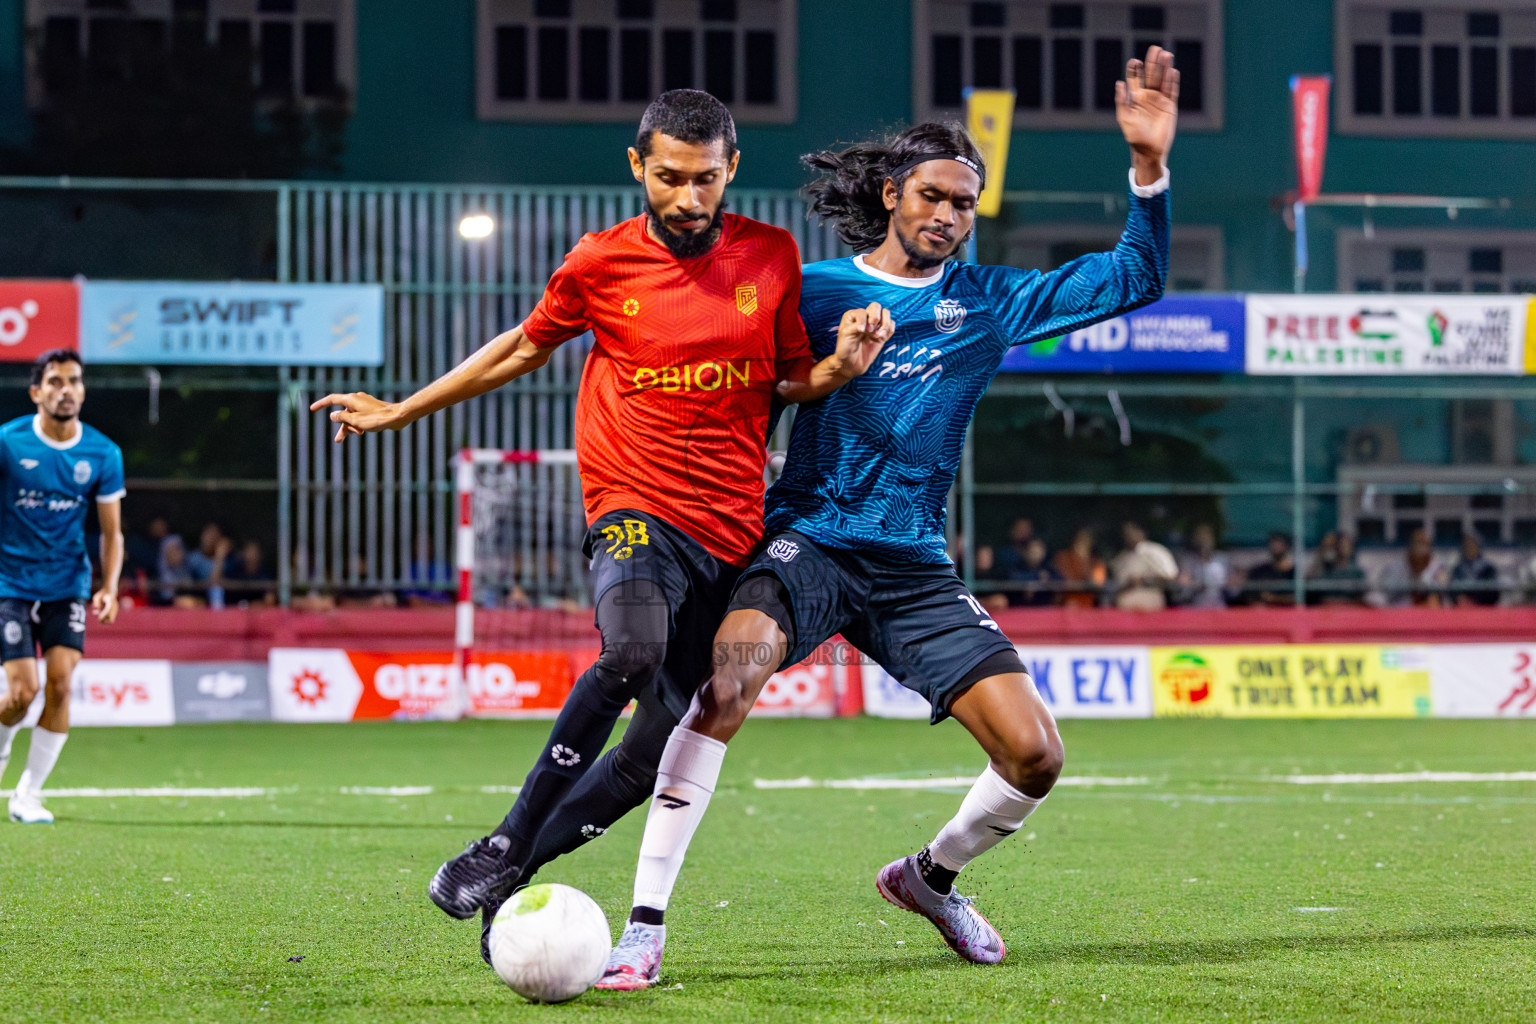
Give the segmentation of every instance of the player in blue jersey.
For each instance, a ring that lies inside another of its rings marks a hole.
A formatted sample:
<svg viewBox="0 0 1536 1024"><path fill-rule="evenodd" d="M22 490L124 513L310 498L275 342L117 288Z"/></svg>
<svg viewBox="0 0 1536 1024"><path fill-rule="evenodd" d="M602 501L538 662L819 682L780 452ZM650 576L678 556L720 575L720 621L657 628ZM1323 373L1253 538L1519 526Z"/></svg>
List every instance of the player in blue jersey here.
<svg viewBox="0 0 1536 1024"><path fill-rule="evenodd" d="M808 188L814 207L860 255L806 266L800 310L815 354L830 347L837 318L847 306L876 301L890 309L898 327L867 374L797 412L784 474L767 494L765 543L738 581L716 640L715 669L665 748L642 843L630 919L599 988L640 989L657 981L665 936L663 917L687 845L715 788L725 749L775 668L796 663L838 632L932 704L934 722L952 715L977 739L990 761L953 818L926 847L881 869L876 885L887 901L928 918L962 959L995 964L1006 955L1002 937L951 884L965 864L1016 831L1050 791L1064 762L1060 738L1013 645L963 585L945 553L945 502L958 466L965 429L1008 347L1064 334L1149 303L1163 293L1169 241L1166 157L1175 134L1178 81L1169 53L1154 46L1117 86L1117 117L1132 153L1130 216L1114 251L1081 257L1050 273L950 262L969 238L985 172L973 143L958 125L917 125L890 140L806 158L823 175Z"/></svg>
<svg viewBox="0 0 1536 1024"><path fill-rule="evenodd" d="M117 593L123 558L120 503L125 493L122 453L116 444L78 419L85 394L82 361L75 351L62 349L45 353L33 364L29 392L37 413L0 426L0 648L9 691L0 703L0 776L4 775L13 739L38 691L37 656L41 650L46 676L44 707L33 733L26 766L7 805L11 821L50 824L54 817L41 803L41 790L67 738L70 678L83 652L88 604L101 623L111 623L118 612ZM102 586L91 594L92 569L85 542L86 509L94 501L101 529Z"/></svg>

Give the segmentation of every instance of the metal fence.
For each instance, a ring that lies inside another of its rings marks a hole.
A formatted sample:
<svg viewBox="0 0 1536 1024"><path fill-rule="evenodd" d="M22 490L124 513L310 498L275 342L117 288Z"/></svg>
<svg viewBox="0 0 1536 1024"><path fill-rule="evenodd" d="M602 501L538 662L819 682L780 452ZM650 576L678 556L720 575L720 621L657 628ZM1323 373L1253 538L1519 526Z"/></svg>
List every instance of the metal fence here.
<svg viewBox="0 0 1536 1024"><path fill-rule="evenodd" d="M543 449L571 447L575 395L591 336L561 346L541 371L393 434L373 434L335 446L326 413L308 413L308 404L332 391L365 391L387 400L402 398L446 371L492 337L522 321L537 301L547 280L581 236L642 212L638 189L422 187L284 184L278 190L278 278L298 282L379 283L386 289L386 355L383 367L347 370L294 368L284 371L279 444L279 551L296 553L281 589L338 585L390 588L446 588L452 531L452 457L461 448ZM731 193L732 209L791 231L806 262L844 253L832 230L808 222L804 201L791 192L744 191ZM498 229L483 241L461 238L458 223L470 214L489 214Z"/></svg>

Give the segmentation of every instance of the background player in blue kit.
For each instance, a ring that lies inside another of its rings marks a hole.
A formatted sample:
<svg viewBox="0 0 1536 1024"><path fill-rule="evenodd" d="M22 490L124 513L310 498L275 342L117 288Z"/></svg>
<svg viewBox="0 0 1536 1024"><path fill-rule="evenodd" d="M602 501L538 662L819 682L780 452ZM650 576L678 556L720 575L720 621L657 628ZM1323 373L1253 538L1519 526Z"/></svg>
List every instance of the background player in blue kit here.
<svg viewBox="0 0 1536 1024"><path fill-rule="evenodd" d="M53 815L41 804L41 790L67 738L70 678L83 652L87 601L101 623L111 623L118 611L117 593L123 558L120 503L125 493L122 454L117 445L78 419L85 392L81 358L72 350L54 350L39 357L32 369L29 393L38 411L0 426L0 648L9 691L0 707L0 777L4 774L14 737L38 691L36 655L41 650L46 670L45 705L33 734L26 765L8 805L10 819L22 823L52 823ZM101 532L102 587L91 595L92 569L85 542L87 504L96 502Z"/></svg>
<svg viewBox="0 0 1536 1024"><path fill-rule="evenodd" d="M985 171L974 145L959 126L925 123L890 140L806 158L823 176L808 188L814 207L860 255L809 265L804 272L801 313L815 354L829 350L841 311L873 300L890 309L898 327L868 372L826 398L799 408L783 476L766 495L765 544L739 579L716 639L716 668L665 748L642 844L631 919L599 988L643 988L657 980L665 935L663 915L686 849L715 787L725 749L774 669L800 660L837 632L931 702L935 721L952 715L974 735L991 760L955 815L927 847L880 870L876 885L886 900L928 918L960 957L975 963L997 963L1006 953L1001 936L951 884L962 867L1015 831L1050 791L1062 767L1063 749L1053 721L1012 645L959 580L945 552L944 516L967 425L1009 346L1056 337L1146 304L1163 294L1169 242L1166 157L1176 132L1178 78L1169 53L1152 46L1144 63L1132 60L1117 87L1117 116L1132 155L1130 215L1116 249L1079 258L1050 273L952 262L971 232ZM742 656L763 649L777 651L776 660Z"/></svg>

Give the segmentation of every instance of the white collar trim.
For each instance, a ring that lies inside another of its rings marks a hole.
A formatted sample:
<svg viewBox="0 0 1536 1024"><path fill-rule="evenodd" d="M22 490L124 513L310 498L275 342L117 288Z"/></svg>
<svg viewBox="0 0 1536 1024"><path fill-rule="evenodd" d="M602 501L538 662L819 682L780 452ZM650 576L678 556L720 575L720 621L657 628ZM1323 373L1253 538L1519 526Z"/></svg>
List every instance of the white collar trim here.
<svg viewBox="0 0 1536 1024"><path fill-rule="evenodd" d="M67 450L76 446L83 438L83 425L76 419L76 430L74 435L70 440L62 442L54 440L46 435L41 426L41 412L34 416L32 427L36 437L46 445L56 450Z"/></svg>
<svg viewBox="0 0 1536 1024"><path fill-rule="evenodd" d="M917 289L928 287L942 280L949 262L942 264L936 273L922 278L913 278L894 275L868 265L864 254L853 257L853 265L862 272L883 282L901 287Z"/></svg>

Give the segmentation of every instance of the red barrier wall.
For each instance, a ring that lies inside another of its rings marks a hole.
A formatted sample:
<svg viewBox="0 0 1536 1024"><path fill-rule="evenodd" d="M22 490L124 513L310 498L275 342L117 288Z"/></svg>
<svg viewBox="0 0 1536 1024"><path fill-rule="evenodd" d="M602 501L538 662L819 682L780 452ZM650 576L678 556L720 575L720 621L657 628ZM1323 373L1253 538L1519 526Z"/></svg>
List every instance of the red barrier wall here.
<svg viewBox="0 0 1536 1024"><path fill-rule="evenodd" d="M1289 610L1253 608L1217 610L1175 609L1152 614L1101 609L1015 609L996 614L997 623L1019 644L1127 644L1364 642L1403 643L1536 642L1536 607L1465 609L1383 609L1331 607ZM451 649L452 609L348 609L327 613L299 613L274 609L213 611L137 608L125 611L113 626L90 625L87 648L92 658L151 658L183 661L264 660L271 647L321 647L368 651ZM478 631L494 649L566 649L586 660L595 655L599 640L589 612L482 612L477 618Z"/></svg>

